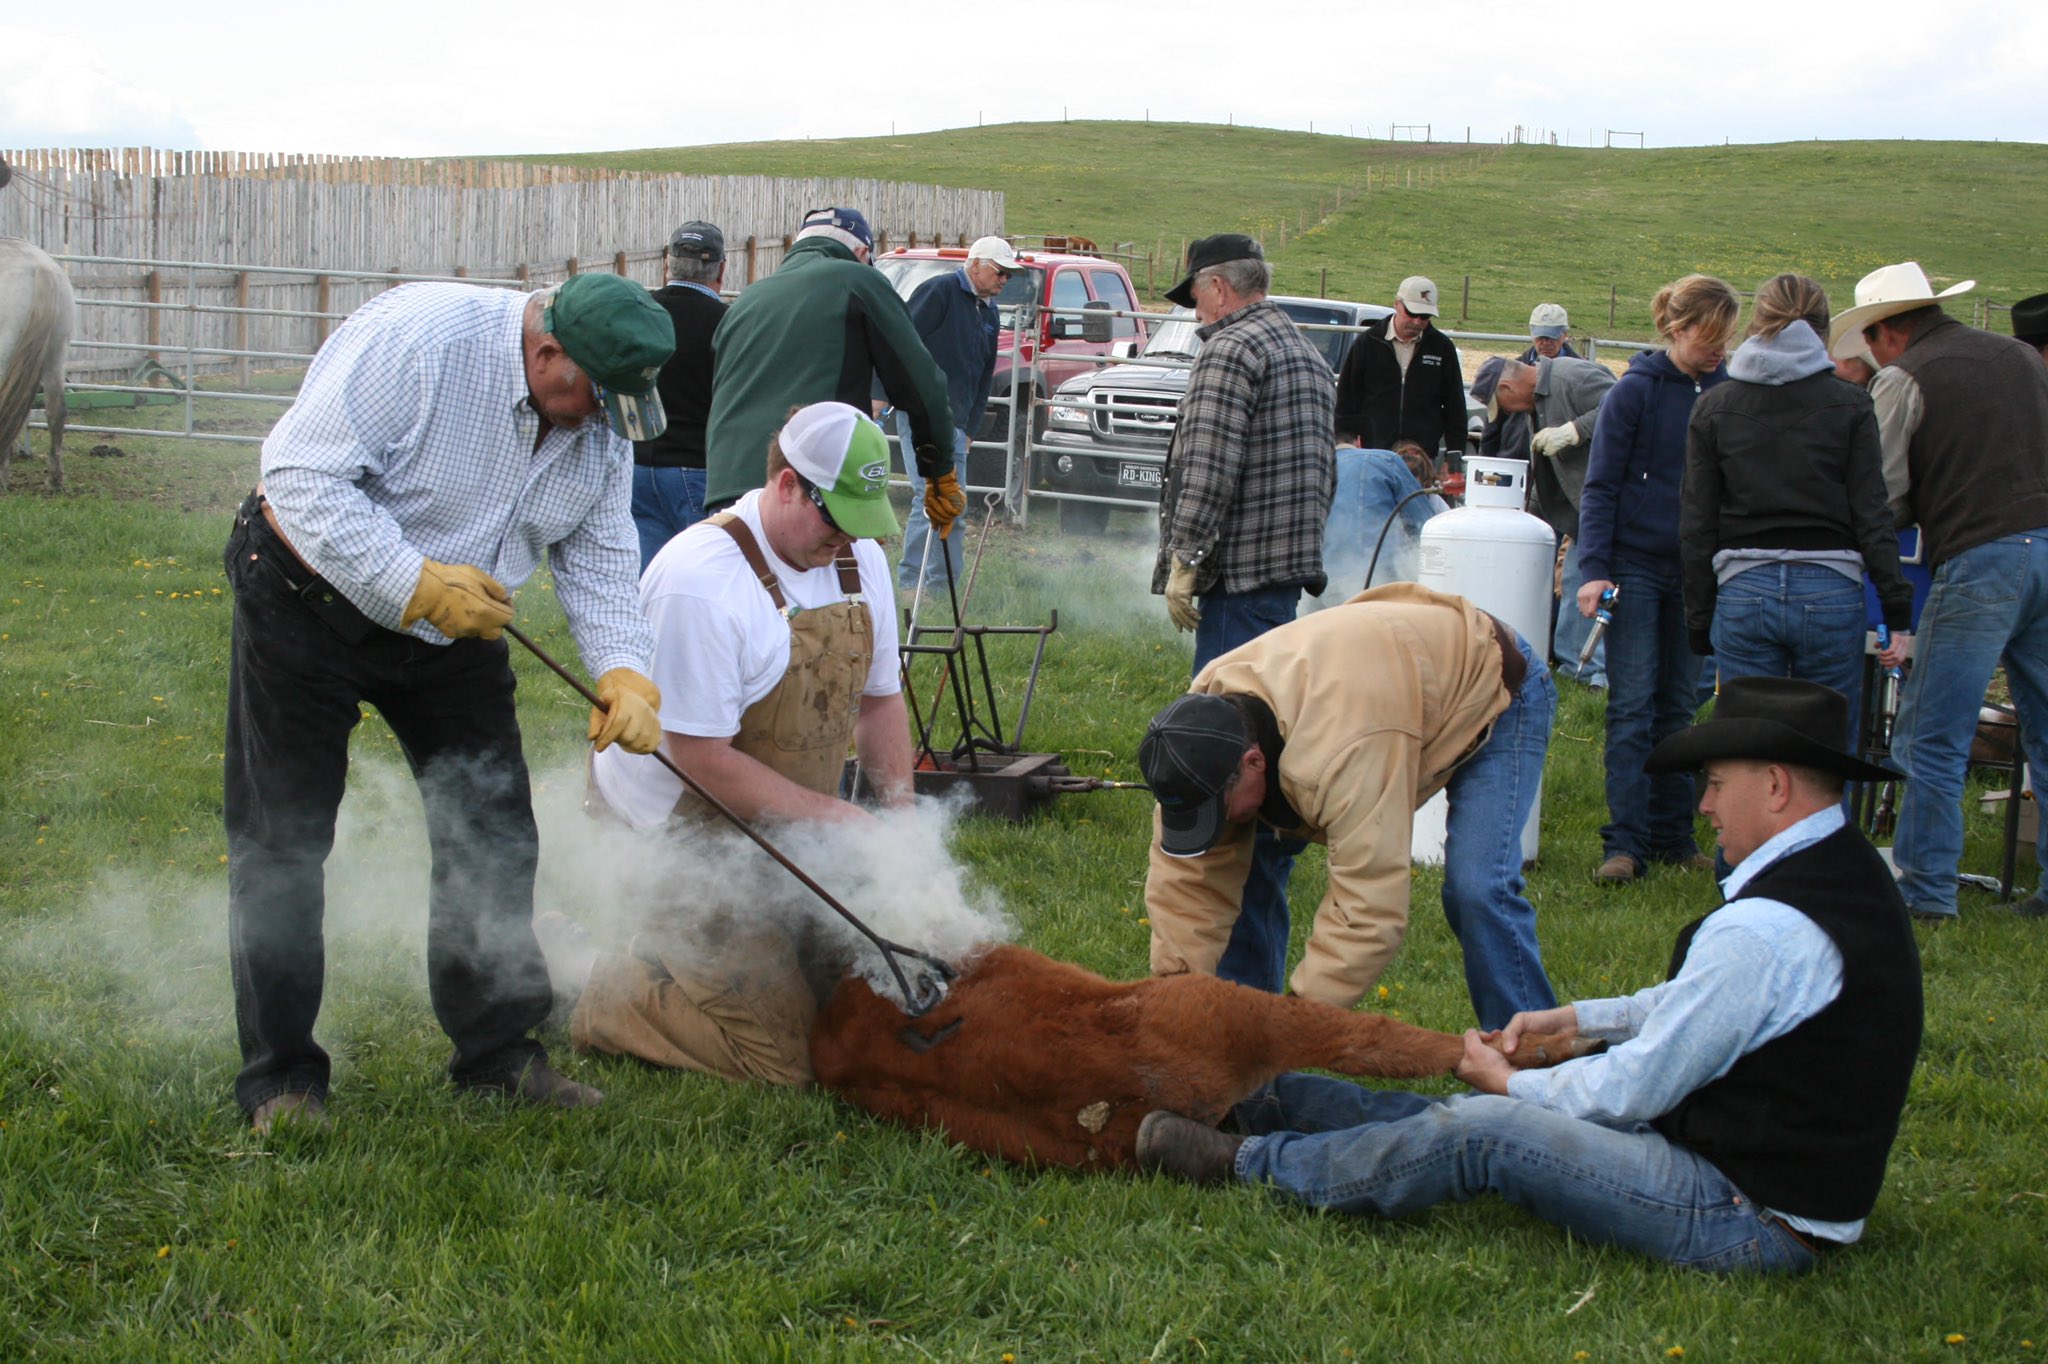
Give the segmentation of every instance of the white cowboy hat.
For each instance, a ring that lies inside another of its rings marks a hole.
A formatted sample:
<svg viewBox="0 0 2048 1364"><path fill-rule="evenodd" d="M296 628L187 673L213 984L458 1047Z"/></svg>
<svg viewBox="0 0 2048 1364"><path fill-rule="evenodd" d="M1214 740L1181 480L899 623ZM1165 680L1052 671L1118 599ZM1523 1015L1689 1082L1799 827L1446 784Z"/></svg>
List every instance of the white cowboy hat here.
<svg viewBox="0 0 2048 1364"><path fill-rule="evenodd" d="M1936 294L1917 261L1885 266L1864 276L1855 287L1855 306L1833 319L1828 349L1835 359L1858 353L1862 330L1873 322L1972 290L1977 282L1968 279Z"/></svg>

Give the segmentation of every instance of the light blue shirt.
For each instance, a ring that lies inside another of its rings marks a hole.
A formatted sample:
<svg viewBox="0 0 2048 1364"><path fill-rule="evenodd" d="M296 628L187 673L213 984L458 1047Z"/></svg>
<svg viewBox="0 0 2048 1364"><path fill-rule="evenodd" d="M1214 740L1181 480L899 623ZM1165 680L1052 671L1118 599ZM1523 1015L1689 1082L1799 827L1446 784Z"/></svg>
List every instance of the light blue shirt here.
<svg viewBox="0 0 2048 1364"><path fill-rule="evenodd" d="M372 620L397 631L425 558L480 567L512 591L524 584L546 556L585 665L594 676L621 666L647 672L654 644L638 603L638 538L630 515L632 445L613 433L600 415L574 427L551 426L544 437L527 389L522 338L526 293L473 286L425 283L391 289L357 310L320 348L295 401L263 443L263 486L287 537L303 559ZM408 632L431 643L448 642L440 631L420 620Z"/></svg>
<svg viewBox="0 0 2048 1364"><path fill-rule="evenodd" d="M1666 1114L1689 1094L1727 1073L1739 1058L1792 1030L1834 1002L1843 984L1842 957L1829 935L1808 917L1781 901L1740 895L1744 886L1772 864L1837 832L1845 822L1839 805L1832 805L1780 831L1744 859L1722 883L1728 902L1701 922L1677 977L1626 997L1580 1001L1575 1005L1580 1035L1611 1042L1608 1051L1550 1069L1514 1072L1507 1083L1510 1096L1609 1127L1626 1129ZM1786 1220L1810 1233L1845 1243L1859 1238L1863 1222L1829 1223L1786 1216Z"/></svg>
<svg viewBox="0 0 2048 1364"><path fill-rule="evenodd" d="M715 300L724 301L719 291L699 281L669 280L665 287L693 289Z"/></svg>

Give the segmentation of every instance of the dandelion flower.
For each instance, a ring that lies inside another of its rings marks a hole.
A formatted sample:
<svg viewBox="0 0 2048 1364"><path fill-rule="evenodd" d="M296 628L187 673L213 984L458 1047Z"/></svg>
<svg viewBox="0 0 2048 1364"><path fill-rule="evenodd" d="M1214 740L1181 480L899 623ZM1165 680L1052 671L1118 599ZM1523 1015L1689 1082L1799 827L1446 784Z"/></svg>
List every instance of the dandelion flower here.
<svg viewBox="0 0 2048 1364"><path fill-rule="evenodd" d="M171 1249L168 1243L159 1247L157 1254L157 1258L161 1259L169 1257Z"/></svg>
<svg viewBox="0 0 2048 1364"><path fill-rule="evenodd" d="M1682 1358L1685 1352L1684 1347L1679 1345L1675 1345L1666 1350L1666 1356L1672 1358Z"/></svg>
<svg viewBox="0 0 2048 1364"><path fill-rule="evenodd" d="M1944 1343L1951 1345L1959 1345L1965 1343L1968 1337L1961 1333L1951 1333L1944 1337Z"/></svg>

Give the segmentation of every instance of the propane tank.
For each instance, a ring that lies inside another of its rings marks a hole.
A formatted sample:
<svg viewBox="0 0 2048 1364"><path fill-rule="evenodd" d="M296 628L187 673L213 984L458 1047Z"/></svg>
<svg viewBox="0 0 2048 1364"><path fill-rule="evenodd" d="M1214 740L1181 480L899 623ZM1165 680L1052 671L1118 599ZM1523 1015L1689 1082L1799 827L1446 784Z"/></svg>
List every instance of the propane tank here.
<svg viewBox="0 0 2048 1364"><path fill-rule="evenodd" d="M1468 456L1464 506L1430 519L1421 531L1418 583L1434 590L1463 596L1510 626L1531 644L1536 666L1545 666L1553 616L1552 586L1556 544L1554 532L1545 521L1524 511L1529 466L1527 461ZM1443 862L1448 801L1440 791L1415 813L1410 854L1417 861L1437 866ZM1538 852L1539 797L1522 832L1523 861L1533 862Z"/></svg>

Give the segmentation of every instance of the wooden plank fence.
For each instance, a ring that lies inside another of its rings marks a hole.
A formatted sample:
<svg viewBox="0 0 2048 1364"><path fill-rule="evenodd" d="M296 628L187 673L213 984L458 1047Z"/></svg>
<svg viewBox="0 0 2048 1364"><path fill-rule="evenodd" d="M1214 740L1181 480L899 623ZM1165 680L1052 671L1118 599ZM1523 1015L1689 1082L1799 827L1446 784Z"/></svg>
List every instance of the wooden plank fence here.
<svg viewBox="0 0 2048 1364"><path fill-rule="evenodd" d="M72 373L81 379L128 373L152 351L172 369L183 368L183 345L309 354L332 327L332 320L177 311L195 305L345 314L390 283L321 273L355 271L523 280L537 288L587 269L609 269L652 285L661 280L661 249L674 225L699 218L720 224L728 244L727 288L737 288L774 272L805 210L828 204L856 206L867 215L882 245L970 239L1003 230L1003 193L868 179L663 175L517 163L167 152L150 149L0 150L17 174L0 196L0 235L22 236L55 254L293 268L303 275L100 264L70 266L80 298L171 304L163 311L87 306L80 310L79 340L135 342L135 351L74 350ZM248 368L230 357L199 357L199 372Z"/></svg>

